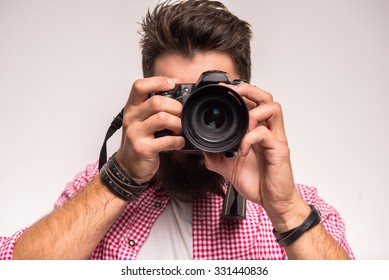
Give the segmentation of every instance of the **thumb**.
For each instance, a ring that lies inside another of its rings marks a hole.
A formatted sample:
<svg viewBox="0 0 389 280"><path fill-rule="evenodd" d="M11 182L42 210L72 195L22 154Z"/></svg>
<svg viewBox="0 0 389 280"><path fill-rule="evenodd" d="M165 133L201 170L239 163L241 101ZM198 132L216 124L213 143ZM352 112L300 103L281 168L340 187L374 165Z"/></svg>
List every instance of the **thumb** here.
<svg viewBox="0 0 389 280"><path fill-rule="evenodd" d="M203 152L204 156L204 162L207 169L214 172L224 175L223 172L223 167L225 164L225 159L223 155L218 153L213 153Z"/></svg>

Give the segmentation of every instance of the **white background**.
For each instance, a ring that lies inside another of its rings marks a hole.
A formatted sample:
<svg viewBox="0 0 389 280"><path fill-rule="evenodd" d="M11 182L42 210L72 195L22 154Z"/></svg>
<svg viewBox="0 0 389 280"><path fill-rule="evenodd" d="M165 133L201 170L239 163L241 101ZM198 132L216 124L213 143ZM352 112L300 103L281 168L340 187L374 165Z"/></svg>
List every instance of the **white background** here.
<svg viewBox="0 0 389 280"><path fill-rule="evenodd" d="M29 279L52 280L54 274L56 280L81 279L107 280L123 279L140 280L146 279L151 280L169 280L180 279L191 280L214 279L222 280L239 279L273 279L282 280L287 278L303 280L326 280L334 278L339 279L388 279L389 273L387 269L388 260L371 261L367 260L333 262L329 261L287 261L280 262L265 260L259 262L255 260L231 260L227 261L215 260L199 260L195 261L187 260L147 260L149 261L139 260L131 262L124 260L98 262L93 260L87 261L29 261L0 261L0 276L4 279ZM236 267L237 274L233 273Z"/></svg>
<svg viewBox="0 0 389 280"><path fill-rule="evenodd" d="M282 104L296 182L317 186L320 195L339 210L346 223L348 240L358 259L389 259L389 227L387 215L389 211L388 157L389 151L389 0L334 0L324 1L312 0L276 1L224 0L225 4L237 15L251 23L254 32L253 51L253 74L252 83L272 93L275 100ZM97 160L105 132L111 121L124 105L133 81L141 76L139 41L139 24L148 7L154 7L156 0L141 1L43 0L0 0L0 236L8 236L50 212L55 201L67 183L89 163ZM111 153L118 147L120 136L116 135L109 143Z"/></svg>

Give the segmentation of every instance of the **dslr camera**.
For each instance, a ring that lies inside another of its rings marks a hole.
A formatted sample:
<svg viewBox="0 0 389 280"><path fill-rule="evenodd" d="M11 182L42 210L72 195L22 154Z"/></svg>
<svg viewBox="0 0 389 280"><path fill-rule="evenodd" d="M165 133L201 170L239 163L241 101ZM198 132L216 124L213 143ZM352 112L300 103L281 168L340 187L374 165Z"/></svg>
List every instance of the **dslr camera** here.
<svg viewBox="0 0 389 280"><path fill-rule="evenodd" d="M245 80L235 80L231 82L228 74L222 71L213 70L202 73L197 82L193 84L177 84L173 90L153 93L149 96L158 95L175 99L183 104L183 108L181 118L183 134L186 143L182 151L203 151L215 153L219 153L223 152L226 156L233 156L238 149L241 140L247 131L249 118L247 106L241 96L233 90L218 83L233 84L239 84ZM166 129L155 133L155 137L162 137L167 135L171 135L171 131Z"/></svg>

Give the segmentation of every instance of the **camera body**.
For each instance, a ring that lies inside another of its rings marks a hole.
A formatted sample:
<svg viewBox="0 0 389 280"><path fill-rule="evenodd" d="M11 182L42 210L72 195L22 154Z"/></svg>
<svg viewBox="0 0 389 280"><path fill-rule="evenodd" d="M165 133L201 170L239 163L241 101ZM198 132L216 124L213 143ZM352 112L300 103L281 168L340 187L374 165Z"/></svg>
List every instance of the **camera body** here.
<svg viewBox="0 0 389 280"><path fill-rule="evenodd" d="M183 135L186 144L181 151L203 151L215 153L223 152L228 156L235 154L239 147L240 141L247 132L248 124L248 110L244 101L240 95L233 90L218 83L233 84L239 84L244 80L235 80L231 82L228 74L222 71L213 70L202 73L197 82L193 84L177 84L173 90L153 93L149 96L158 95L175 99L183 104L183 110L181 116ZM167 135L171 135L171 131L166 129L155 133L155 137L162 137Z"/></svg>

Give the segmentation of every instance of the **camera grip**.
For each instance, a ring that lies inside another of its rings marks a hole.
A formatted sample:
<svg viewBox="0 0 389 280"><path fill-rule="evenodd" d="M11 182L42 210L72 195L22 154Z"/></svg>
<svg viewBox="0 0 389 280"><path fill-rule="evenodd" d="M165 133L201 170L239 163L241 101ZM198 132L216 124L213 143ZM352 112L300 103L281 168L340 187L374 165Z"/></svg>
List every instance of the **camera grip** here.
<svg viewBox="0 0 389 280"><path fill-rule="evenodd" d="M172 131L167 129L163 129L165 130L156 131L154 134L155 138L164 137L164 136L168 136L172 135Z"/></svg>

